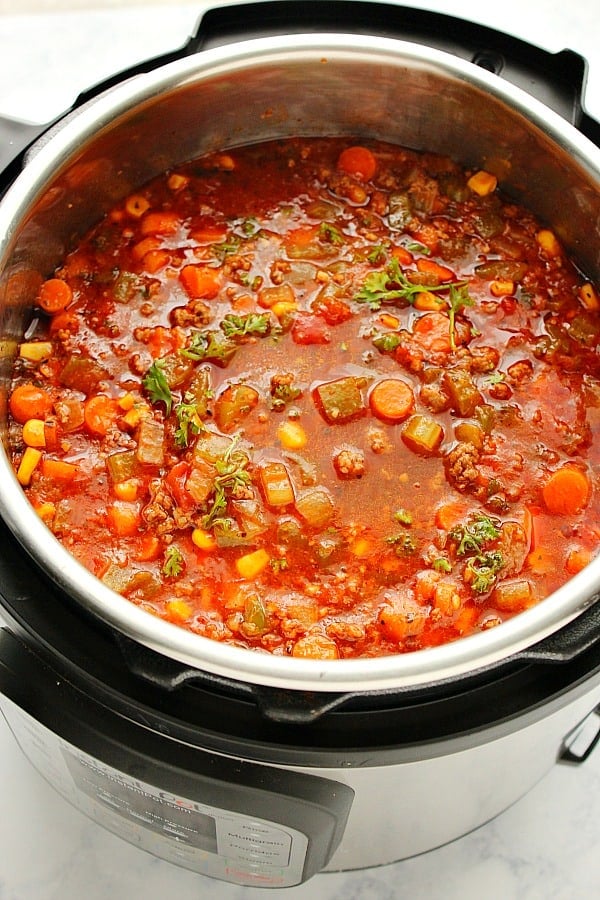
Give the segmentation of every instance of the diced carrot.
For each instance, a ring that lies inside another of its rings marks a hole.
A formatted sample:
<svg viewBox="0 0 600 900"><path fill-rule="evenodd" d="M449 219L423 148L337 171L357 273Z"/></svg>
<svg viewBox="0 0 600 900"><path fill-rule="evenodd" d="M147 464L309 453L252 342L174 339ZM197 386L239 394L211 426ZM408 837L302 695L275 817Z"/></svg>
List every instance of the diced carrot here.
<svg viewBox="0 0 600 900"><path fill-rule="evenodd" d="M75 478L80 468L75 464L49 457L44 457L41 464L42 475L47 478L65 483L71 482Z"/></svg>
<svg viewBox="0 0 600 900"><path fill-rule="evenodd" d="M251 580L258 576L267 566L270 559L269 555L265 549L261 548L257 550L244 555L236 560L236 568L241 577L247 580Z"/></svg>
<svg viewBox="0 0 600 900"><path fill-rule="evenodd" d="M153 236L149 236L144 238L133 246L131 251L134 259L141 261L148 253L161 247L161 242L159 238Z"/></svg>
<svg viewBox="0 0 600 900"><path fill-rule="evenodd" d="M154 249L149 251L143 256L142 263L143 269L150 274L154 274L171 263L171 255L166 249Z"/></svg>
<svg viewBox="0 0 600 900"><path fill-rule="evenodd" d="M390 378L378 382L373 388L369 396L369 402L371 410L376 417L386 422L395 423L403 421L411 412L414 406L414 396L411 386L402 379Z"/></svg>
<svg viewBox="0 0 600 900"><path fill-rule="evenodd" d="M63 280L58 278L51 278L44 282L40 289L37 302L42 309L48 314L53 315L62 311L70 304L73 298L73 293L69 284Z"/></svg>
<svg viewBox="0 0 600 900"><path fill-rule="evenodd" d="M411 264L414 260L413 254L403 246L393 246L391 253L392 257L397 259L401 266L407 266Z"/></svg>
<svg viewBox="0 0 600 900"><path fill-rule="evenodd" d="M116 503L108 507L107 512L110 527L115 534L122 537L128 536L132 536L137 532L140 522L140 514L137 506L123 501L117 501Z"/></svg>
<svg viewBox="0 0 600 900"><path fill-rule="evenodd" d="M372 542L368 539L364 537L357 537L350 546L351 553L358 558L363 558L369 555L373 548Z"/></svg>
<svg viewBox="0 0 600 900"><path fill-rule="evenodd" d="M416 266L418 271L423 274L431 277L437 283L444 283L456 280L456 274L449 268L440 264L433 260L426 257L420 257L417 261ZM430 280L430 284L434 282Z"/></svg>
<svg viewBox="0 0 600 900"><path fill-rule="evenodd" d="M98 394L85 401L84 408L84 422L87 429L93 436L104 437L115 423L120 411L117 401L112 398L102 394Z"/></svg>
<svg viewBox="0 0 600 900"><path fill-rule="evenodd" d="M474 507L466 501L461 499L457 499L443 504L436 509L435 516L435 524L438 529L445 531L449 531L460 522L465 520Z"/></svg>
<svg viewBox="0 0 600 900"><path fill-rule="evenodd" d="M163 235L175 233L179 226L179 217L177 213L170 211L152 211L145 214L141 220L140 231L143 236L160 234Z"/></svg>
<svg viewBox="0 0 600 900"><path fill-rule="evenodd" d="M377 161L372 151L363 146L352 146L343 150L338 158L337 164L338 168L348 174L365 181L371 180L377 170Z"/></svg>
<svg viewBox="0 0 600 900"><path fill-rule="evenodd" d="M228 233L228 226L224 223L207 222L199 225L195 227L191 235L193 240L201 244L210 244L222 242L226 237Z"/></svg>
<svg viewBox="0 0 600 900"><path fill-rule="evenodd" d="M470 188L480 196L486 196L495 191L497 186L497 178L491 173L481 169L468 179L467 183Z"/></svg>
<svg viewBox="0 0 600 900"><path fill-rule="evenodd" d="M14 419L22 425L30 419L43 419L51 412L53 404L52 398L46 390L28 382L17 386L12 393L9 402L9 409Z"/></svg>
<svg viewBox="0 0 600 900"><path fill-rule="evenodd" d="M550 549L542 545L540 545L530 552L527 557L526 561L528 569L535 575L542 576L550 573L556 568L557 562L555 556Z"/></svg>
<svg viewBox="0 0 600 900"><path fill-rule="evenodd" d="M587 504L590 493L590 482L586 473L577 467L567 464L552 473L542 488L542 494L545 505L549 512L558 515L575 515Z"/></svg>
<svg viewBox="0 0 600 900"><path fill-rule="evenodd" d="M573 548L568 552L565 564L566 571L571 575L574 575L581 571L591 562L595 555L589 550L582 548Z"/></svg>
<svg viewBox="0 0 600 900"><path fill-rule="evenodd" d="M151 533L145 533L141 539L136 556L137 561L152 561L157 559L161 553L161 543L158 537Z"/></svg>
<svg viewBox="0 0 600 900"><path fill-rule="evenodd" d="M464 634L472 629L475 625L480 614L479 608L471 606L467 606L462 608L454 620L454 627L460 634Z"/></svg>
<svg viewBox="0 0 600 900"><path fill-rule="evenodd" d="M193 299L213 299L218 295L221 285L221 280L219 270L211 266L189 264L183 267L179 277L182 284L188 295Z"/></svg>

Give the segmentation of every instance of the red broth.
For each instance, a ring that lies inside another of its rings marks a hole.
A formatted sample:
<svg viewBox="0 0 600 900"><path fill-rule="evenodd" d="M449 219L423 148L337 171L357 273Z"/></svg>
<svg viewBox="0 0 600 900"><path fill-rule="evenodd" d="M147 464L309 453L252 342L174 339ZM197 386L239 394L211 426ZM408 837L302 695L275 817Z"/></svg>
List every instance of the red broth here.
<svg viewBox="0 0 600 900"><path fill-rule="evenodd" d="M120 203L73 251L40 291L36 319L20 349L10 398L12 460L28 499L60 541L103 582L149 612L212 639L295 657L337 658L387 655L437 645L499 624L544 598L589 562L599 547L599 292L569 261L556 236L525 210L504 198L493 174L463 170L448 159L375 142L363 145L337 139L292 139L204 157L163 175Z"/></svg>

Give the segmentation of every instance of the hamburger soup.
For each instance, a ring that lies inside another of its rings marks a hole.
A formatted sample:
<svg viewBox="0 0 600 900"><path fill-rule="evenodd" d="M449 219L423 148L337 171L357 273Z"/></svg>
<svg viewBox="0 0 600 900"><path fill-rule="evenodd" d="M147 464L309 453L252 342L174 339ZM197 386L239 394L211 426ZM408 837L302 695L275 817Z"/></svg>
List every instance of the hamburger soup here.
<svg viewBox="0 0 600 900"><path fill-rule="evenodd" d="M448 159L376 142L297 138L213 154L166 173L114 207L40 287L33 319L18 352L9 404L11 452L18 479L39 515L65 547L104 583L150 613L212 639L282 655L327 659L377 656L413 651L493 627L545 598L591 560L599 546L600 301L597 290L568 259L555 233L503 196L494 175L484 170L465 171Z"/></svg>

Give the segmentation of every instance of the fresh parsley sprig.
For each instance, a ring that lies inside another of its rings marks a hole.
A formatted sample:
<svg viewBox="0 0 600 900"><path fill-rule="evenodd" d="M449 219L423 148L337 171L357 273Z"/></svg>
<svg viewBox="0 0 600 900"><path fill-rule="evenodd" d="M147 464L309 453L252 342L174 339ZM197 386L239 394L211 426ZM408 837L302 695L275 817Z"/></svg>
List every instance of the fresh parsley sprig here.
<svg viewBox="0 0 600 900"><path fill-rule="evenodd" d="M163 368L164 364L160 360L156 360L149 368L142 382L143 387L148 393L152 403L162 402L165 406L167 417L171 413L173 402L173 397Z"/></svg>

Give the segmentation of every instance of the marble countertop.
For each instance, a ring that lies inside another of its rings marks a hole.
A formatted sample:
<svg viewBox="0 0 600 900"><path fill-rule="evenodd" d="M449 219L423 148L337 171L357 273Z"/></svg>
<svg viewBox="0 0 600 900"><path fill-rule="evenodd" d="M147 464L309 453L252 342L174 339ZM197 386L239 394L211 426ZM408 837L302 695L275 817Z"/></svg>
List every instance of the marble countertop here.
<svg viewBox="0 0 600 900"><path fill-rule="evenodd" d="M419 857L378 869L320 875L298 888L271 891L267 896L304 900L389 900L407 897L416 900L581 900L598 896L600 874L600 748L581 766L558 765L515 806L479 830L449 845ZM154 858L116 838L83 817L52 790L22 756L4 721L0 719L0 900L105 900L110 897L148 900L207 898L214 900L249 900L265 893L210 880ZM0 0L0 114L38 123L48 122L71 104L80 91L135 62L182 46L208 3L146 3L111 0L57 0ZM590 61L585 102L589 114L600 120L600 61L598 57L600 6L596 0L527 0L505 0L500 4L482 4L480 0L432 0L411 5L450 13L507 31L555 53L568 46Z"/></svg>

